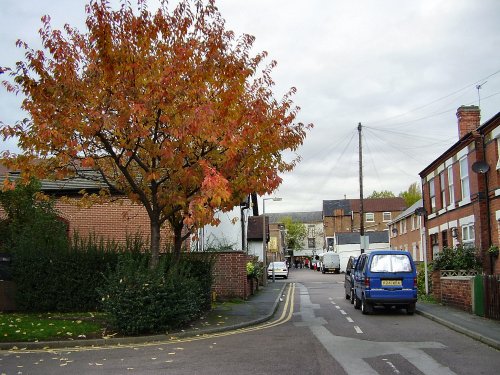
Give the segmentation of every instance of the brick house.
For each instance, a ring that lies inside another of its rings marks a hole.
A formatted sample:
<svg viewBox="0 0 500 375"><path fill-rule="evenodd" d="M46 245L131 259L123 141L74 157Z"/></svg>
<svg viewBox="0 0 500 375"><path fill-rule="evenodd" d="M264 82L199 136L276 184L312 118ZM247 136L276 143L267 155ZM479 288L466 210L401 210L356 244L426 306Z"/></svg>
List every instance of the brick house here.
<svg viewBox="0 0 500 375"><path fill-rule="evenodd" d="M344 199L342 200L323 200L323 218L326 247L333 247L335 233L340 232L359 232L360 228L360 199ZM404 211L407 207L403 198L397 197L393 198L372 198L363 200L364 222L364 228L365 232L380 231L387 231L389 222Z"/></svg>
<svg viewBox="0 0 500 375"><path fill-rule="evenodd" d="M473 246L477 249L483 262L484 273L500 273L500 263L498 257L491 257L486 250L492 245L499 247L500 196L500 162L499 158L500 112L482 125L480 125L480 109L476 106L462 106L457 110L459 140L419 173L422 182L423 206L427 214L426 221L428 258L431 259L445 247L453 247L458 245Z"/></svg>
<svg viewBox="0 0 500 375"><path fill-rule="evenodd" d="M423 207L423 201L419 200L388 223L390 248L404 250L410 252L415 261L423 261L422 230L422 216L417 215L416 211Z"/></svg>
<svg viewBox="0 0 500 375"><path fill-rule="evenodd" d="M306 238L303 240L301 249L293 250L293 254L286 254L290 256L303 257L310 257L323 252L325 247L324 238L323 220L321 211L314 211L310 212L299 212L277 213L272 213L268 214L270 218L270 229L272 234L273 228L284 230L283 223L284 218L289 217L294 222L304 225L306 229ZM284 234L283 237L283 246L284 244Z"/></svg>
<svg viewBox="0 0 500 375"><path fill-rule="evenodd" d="M97 193L100 188L108 186L89 175L88 178L77 177L54 181L46 180L41 180L41 191L56 199L55 208L61 220L66 223L69 237L75 232L80 236L85 238L91 235L123 243L128 235L132 236L138 234L149 241L150 235L150 222L146 210L142 205L134 203L122 195L114 194L110 203L97 203L89 207L83 207L77 203L81 196L80 191L85 189L87 193ZM173 241L173 236L167 222L161 229L162 251ZM10 179L15 180L20 173L4 171L3 176L8 173ZM61 200L63 196L67 198Z"/></svg>

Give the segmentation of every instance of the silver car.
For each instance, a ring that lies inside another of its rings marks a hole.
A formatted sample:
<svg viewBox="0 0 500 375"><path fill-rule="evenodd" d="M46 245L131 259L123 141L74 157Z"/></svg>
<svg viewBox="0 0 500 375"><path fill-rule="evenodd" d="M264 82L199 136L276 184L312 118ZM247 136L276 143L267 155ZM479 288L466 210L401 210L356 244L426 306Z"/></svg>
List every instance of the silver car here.
<svg viewBox="0 0 500 375"><path fill-rule="evenodd" d="M268 265L267 274L268 278L272 278L273 272L273 267L274 269L274 276L277 277L282 277L286 279L288 278L288 268L286 264L286 262L280 261L278 262L272 262Z"/></svg>

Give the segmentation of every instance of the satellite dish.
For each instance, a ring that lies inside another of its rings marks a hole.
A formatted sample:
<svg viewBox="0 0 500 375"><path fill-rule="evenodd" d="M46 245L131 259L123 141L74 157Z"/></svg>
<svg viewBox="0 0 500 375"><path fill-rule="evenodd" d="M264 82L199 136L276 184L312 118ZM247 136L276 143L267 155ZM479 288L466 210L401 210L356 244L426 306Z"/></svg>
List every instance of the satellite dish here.
<svg viewBox="0 0 500 375"><path fill-rule="evenodd" d="M484 174L484 173L488 172L489 168L489 165L484 161L478 161L472 164L472 170L476 173Z"/></svg>

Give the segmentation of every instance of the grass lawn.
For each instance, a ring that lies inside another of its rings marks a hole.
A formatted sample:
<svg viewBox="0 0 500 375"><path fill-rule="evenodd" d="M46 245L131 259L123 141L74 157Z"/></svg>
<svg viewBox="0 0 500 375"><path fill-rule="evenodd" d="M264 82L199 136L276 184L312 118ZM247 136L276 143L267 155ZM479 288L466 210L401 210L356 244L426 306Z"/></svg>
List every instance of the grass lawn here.
<svg viewBox="0 0 500 375"><path fill-rule="evenodd" d="M0 313L0 342L32 342L50 340L71 340L89 338L102 338L106 332L105 314L101 313L95 313L87 312L84 313Z"/></svg>

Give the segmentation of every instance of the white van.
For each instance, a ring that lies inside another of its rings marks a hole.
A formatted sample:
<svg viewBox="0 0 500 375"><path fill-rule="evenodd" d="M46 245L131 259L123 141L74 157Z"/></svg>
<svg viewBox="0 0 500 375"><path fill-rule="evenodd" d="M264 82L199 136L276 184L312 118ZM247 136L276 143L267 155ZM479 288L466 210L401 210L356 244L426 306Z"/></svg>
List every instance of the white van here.
<svg viewBox="0 0 500 375"><path fill-rule="evenodd" d="M331 252L327 252L320 255L321 272L324 274L324 273L329 272L340 273L340 258L338 253Z"/></svg>

